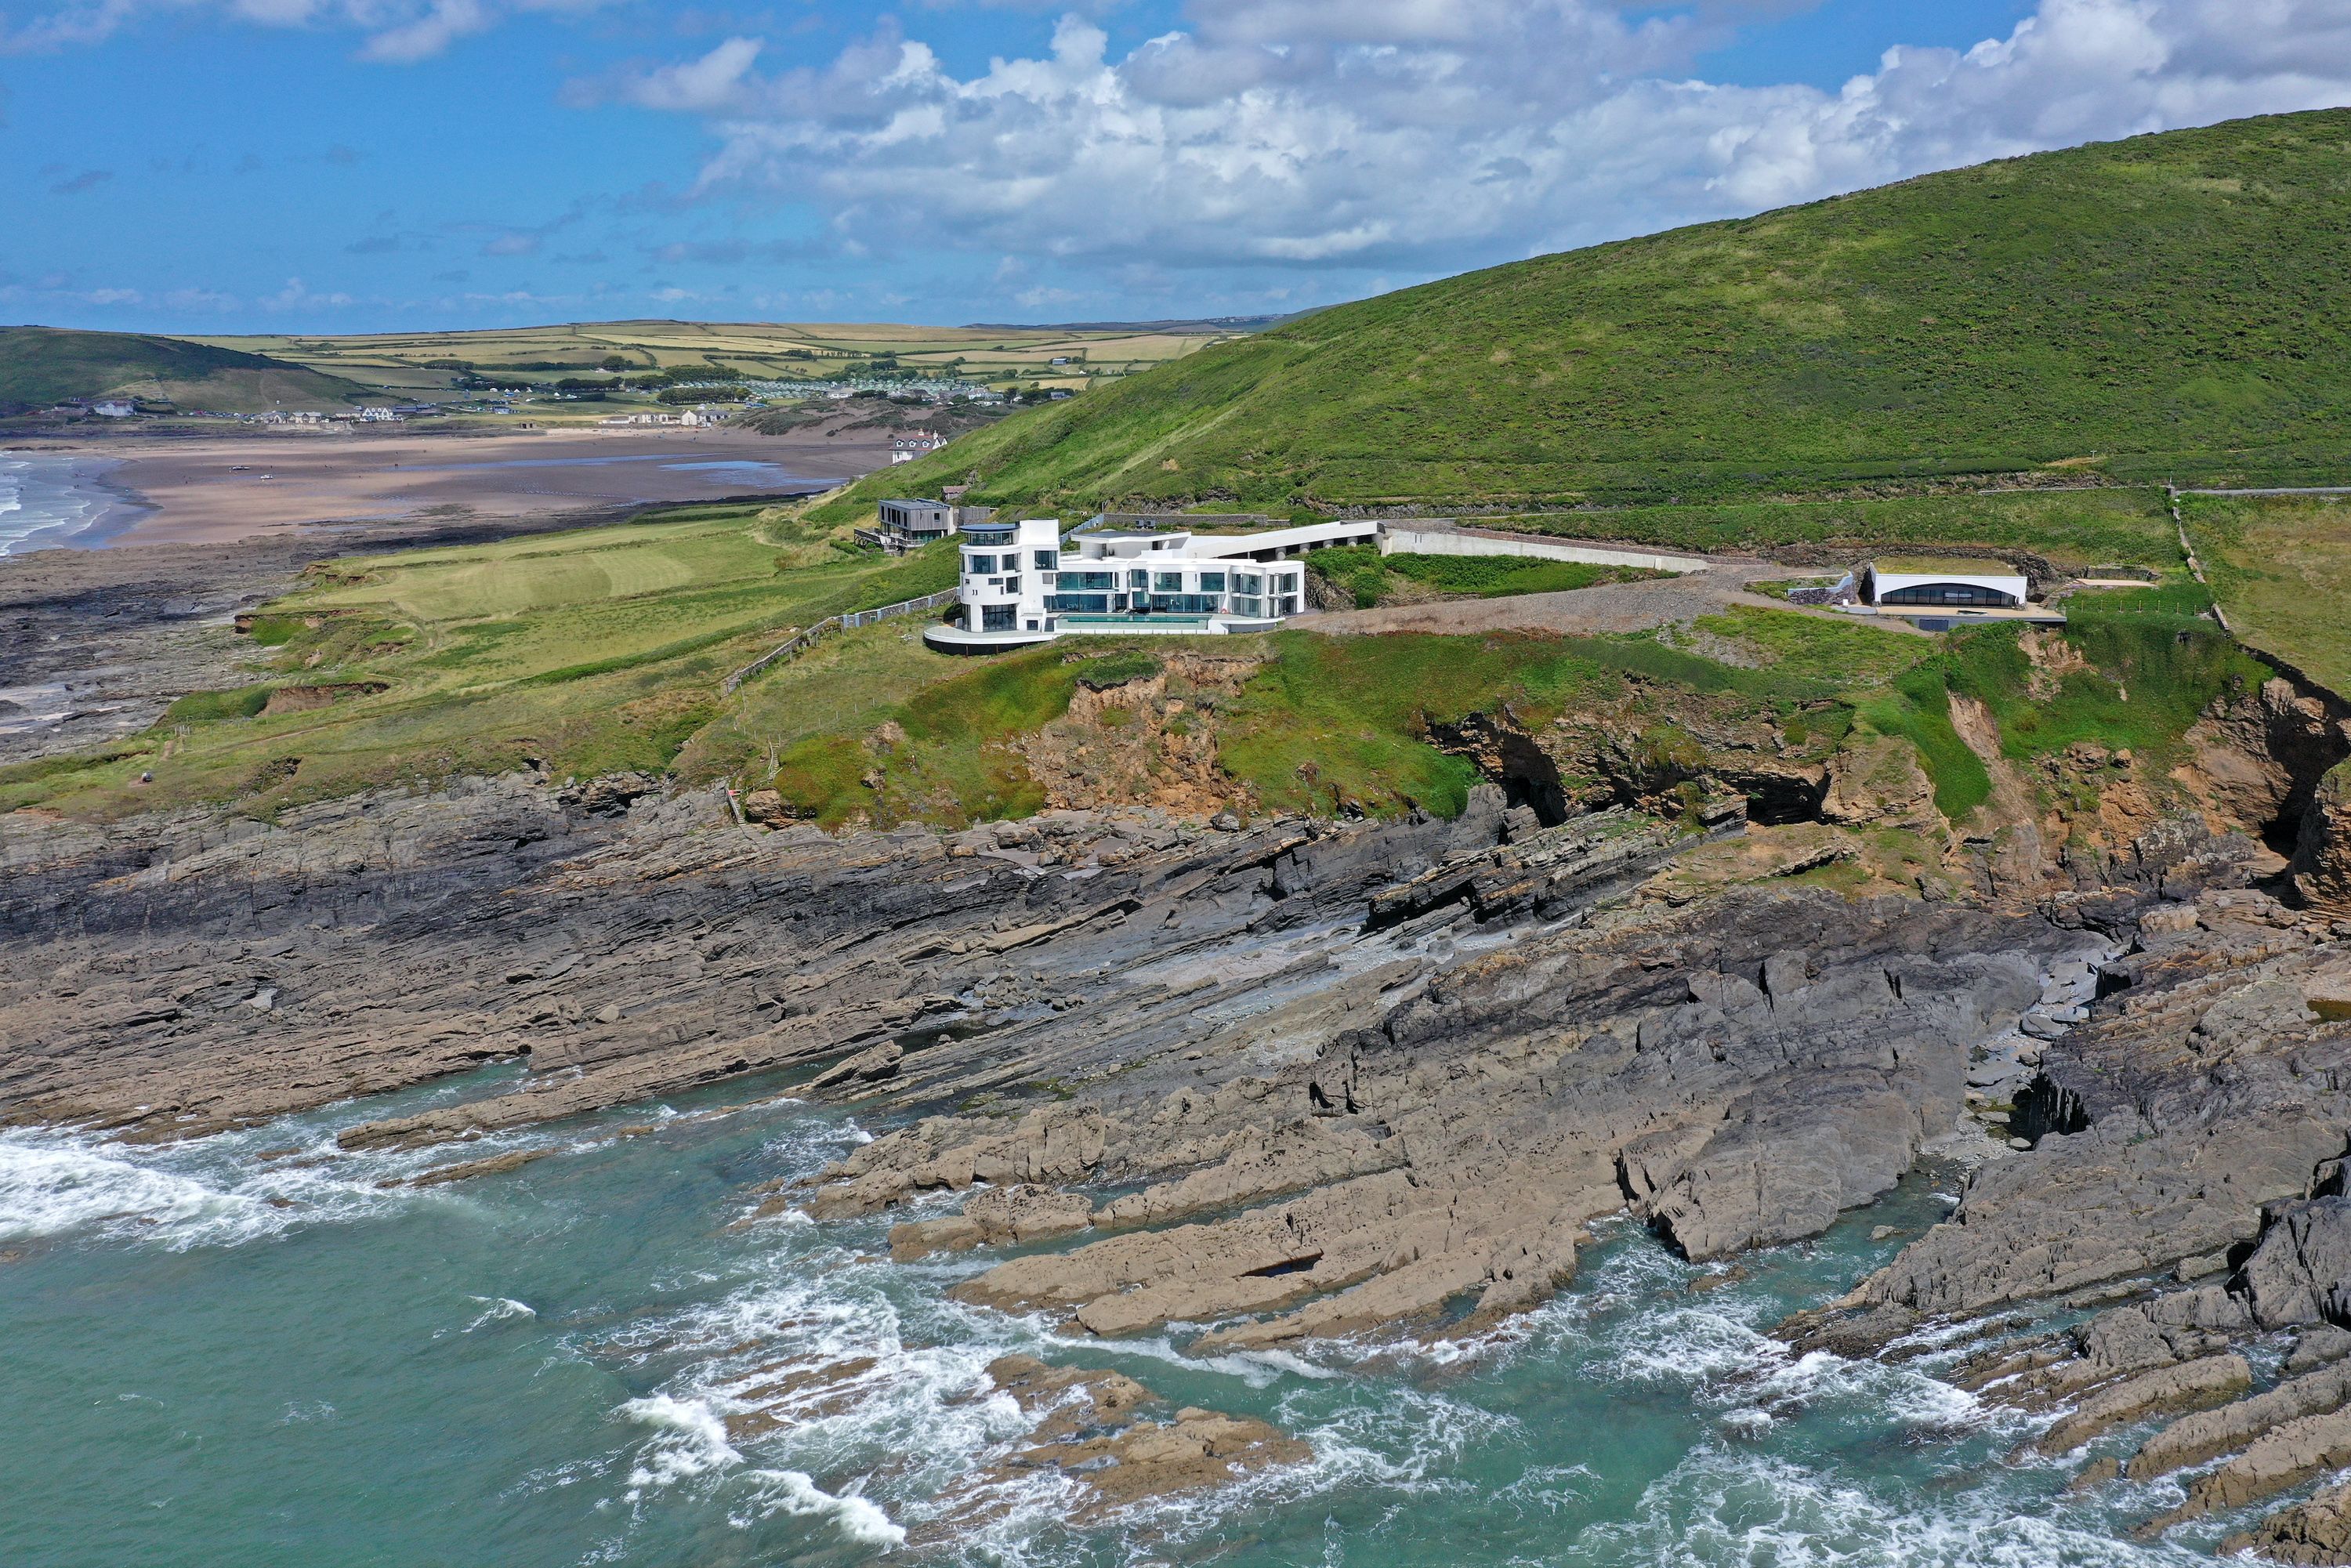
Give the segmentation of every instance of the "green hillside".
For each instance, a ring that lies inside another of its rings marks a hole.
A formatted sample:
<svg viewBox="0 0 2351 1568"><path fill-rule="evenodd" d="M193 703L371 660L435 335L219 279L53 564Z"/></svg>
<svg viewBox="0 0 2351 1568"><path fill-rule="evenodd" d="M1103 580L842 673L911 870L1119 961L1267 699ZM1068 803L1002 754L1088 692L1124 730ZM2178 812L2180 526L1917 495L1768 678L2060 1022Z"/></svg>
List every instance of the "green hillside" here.
<svg viewBox="0 0 2351 1568"><path fill-rule="evenodd" d="M822 514L845 518L884 494L919 494L977 475L973 501L1083 509L1104 504L1299 507L1687 501L1830 491L1944 475L2087 470L2123 479L2268 479L2351 467L2351 306L2339 281L2351 222L2351 110L2252 119L1986 164L1798 207L1508 265L1330 309L967 435L929 459L867 479Z"/></svg>
<svg viewBox="0 0 2351 1568"><path fill-rule="evenodd" d="M338 409L348 406L350 396L366 391L356 383L260 355L164 337L32 327L0 328L0 408L45 405L61 399L125 393L174 403L182 408L238 413L279 408Z"/></svg>

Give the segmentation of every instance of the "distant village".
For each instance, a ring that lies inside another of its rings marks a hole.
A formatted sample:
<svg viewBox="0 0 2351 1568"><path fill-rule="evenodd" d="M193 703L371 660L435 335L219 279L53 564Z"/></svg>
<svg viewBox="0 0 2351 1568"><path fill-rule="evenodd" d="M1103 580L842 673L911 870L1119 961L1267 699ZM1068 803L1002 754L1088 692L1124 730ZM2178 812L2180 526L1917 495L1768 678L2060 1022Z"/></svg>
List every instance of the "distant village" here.
<svg viewBox="0 0 2351 1568"><path fill-rule="evenodd" d="M129 420L141 415L214 420L269 426L374 425L462 415L511 416L530 414L537 405L602 401L576 390L520 385L508 387L474 387L447 399L360 405L347 412L276 409L256 413L231 413L176 406L122 395L58 400L47 410L53 416L68 419ZM961 402L991 408L1013 401L1009 393L960 380L860 379L839 381L736 380L679 382L673 390L681 393L709 392L714 399L684 406L635 409L597 421L609 427L709 427L767 407L817 401L843 402L862 395L940 405ZM893 441L893 462L910 462L945 444L946 436L917 430ZM1055 402L1071 396L1065 389L1047 394Z"/></svg>

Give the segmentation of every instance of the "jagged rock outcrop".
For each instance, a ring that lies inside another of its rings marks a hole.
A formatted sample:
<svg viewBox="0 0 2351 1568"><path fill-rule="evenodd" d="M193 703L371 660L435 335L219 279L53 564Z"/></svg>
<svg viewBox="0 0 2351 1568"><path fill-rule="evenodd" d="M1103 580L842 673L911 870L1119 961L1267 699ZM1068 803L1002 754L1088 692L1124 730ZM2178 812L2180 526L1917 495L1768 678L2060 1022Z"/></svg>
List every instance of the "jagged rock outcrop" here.
<svg viewBox="0 0 2351 1568"><path fill-rule="evenodd" d="M2296 893L2309 906L2342 918L2351 918L2351 762L2345 762L2329 770L2317 786L2301 820L2290 873Z"/></svg>
<svg viewBox="0 0 2351 1568"><path fill-rule="evenodd" d="M634 777L564 789L517 776L288 810L274 823L191 815L100 828L20 814L0 820L0 1004L12 1026L0 1046L0 1117L112 1126L138 1138L190 1135L510 1060L528 1069L509 1092L352 1130L350 1145L450 1139L653 1095L738 1072L855 1057L838 1090L978 1091L1118 1064L1126 1044L1180 1038L1220 980L1212 963L1195 980L1160 977L1185 951L1275 949L1297 928L1322 928L1403 877L1496 847L1503 829L1497 800L1455 822L1421 821L1343 830L1290 821L1215 834L1151 813L1066 813L947 841L930 830L832 839L808 828L747 832L716 793L665 799ZM1335 931L1271 966L1244 960L1248 988L1301 1000L1353 936ZM1450 907L1389 940L1386 953L1468 914ZM966 1043L988 1033L1018 1042L1008 1055ZM1123 1035L1091 1020L1114 997Z"/></svg>
<svg viewBox="0 0 2351 1568"><path fill-rule="evenodd" d="M995 1467L999 1475L1049 1468L1076 1482L1083 1494L1070 1518L1082 1524L1134 1503L1223 1484L1254 1471L1312 1459L1312 1447L1261 1421L1186 1406L1164 1420L1143 1419L1141 1412L1158 1401L1147 1387L1115 1372L1051 1367L1025 1355L1002 1356L987 1369L993 1383L1037 1421L1029 1443Z"/></svg>
<svg viewBox="0 0 2351 1568"><path fill-rule="evenodd" d="M1432 1315L1460 1297L1486 1319L1540 1301L1570 1272L1586 1222L1630 1205L1689 1256L1706 1258L1811 1233L1888 1187L1960 1112L1969 1051L2040 1002L2048 968L2097 939L2034 920L1890 900L1855 905L1823 894L1751 893L1696 912L1623 911L1609 922L1529 936L1382 1001L1366 994L1363 1023L1332 1030L1311 1056L1229 1076L1215 1092L1126 1091L1123 1075L1088 1098L1008 1127L983 1118L932 1119L861 1147L807 1197L818 1215L868 1211L923 1191L1019 1179L1143 1186L1093 1215L1103 1239L1008 1261L957 1289L967 1301L1059 1311L1096 1333L1127 1333L1171 1321L1223 1321L1203 1345L1262 1344ZM1035 1164L1056 1127L1085 1129L1050 1177Z"/></svg>
<svg viewBox="0 0 2351 1568"><path fill-rule="evenodd" d="M2250 1551L2259 1557L2280 1563L2317 1565L2351 1564L2351 1483L2340 1483L2322 1489L2305 1501L2283 1510L2262 1521L2255 1529L2225 1537L2219 1549L2224 1555Z"/></svg>

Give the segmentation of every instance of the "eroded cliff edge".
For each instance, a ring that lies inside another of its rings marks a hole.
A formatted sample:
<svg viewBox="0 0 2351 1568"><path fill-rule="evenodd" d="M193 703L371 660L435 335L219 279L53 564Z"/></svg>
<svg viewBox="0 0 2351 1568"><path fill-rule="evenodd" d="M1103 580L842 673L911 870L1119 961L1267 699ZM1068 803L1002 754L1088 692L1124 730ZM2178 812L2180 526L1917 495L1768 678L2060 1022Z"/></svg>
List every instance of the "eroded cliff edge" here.
<svg viewBox="0 0 2351 1568"><path fill-rule="evenodd" d="M2331 798L2252 737L2325 736L2329 716L2281 684L2214 712L2186 810L2139 787L2129 758L2065 758L2105 787L2002 838L1947 835L1942 877L1905 895L1852 896L1785 880L1807 861L1745 862L1753 768L1704 768L1558 821L1504 778L1457 821L1192 822L1153 810L1068 810L959 833L826 834L738 827L716 793L669 793L650 778L568 785L521 776L299 809L272 821L149 818L103 829L17 814L3 824L0 1092L10 1119L103 1126L129 1138L176 1138L508 1062L454 1104L352 1128L347 1145L456 1143L478 1134L743 1076L858 1107L885 1134L807 1187L767 1195L821 1218L923 1205L893 1236L899 1254L1052 1243L976 1275L965 1297L1113 1335L1176 1322L1197 1350L1349 1333L1462 1332L1538 1303L1572 1274L1589 1222L1627 1209L1698 1260L1803 1237L1887 1190L1930 1146L1979 1160L1959 1211L1838 1309L1788 1332L1848 1354L1903 1354L1923 1328L1985 1342L1951 1376L2064 1416L2051 1440L2095 1441L2149 1411L2220 1402L2254 1385L2262 1346L2337 1312L2351 1289L2314 1274L2293 1308L2261 1308L2255 1259L2304 1255L2350 1141L2341 927L2326 907L2288 907L2298 869L2256 834L2300 795L2313 821ZM1917 780L1857 752L1823 765L1823 829L1917 800ZM2218 1438L2252 1459L2272 1407L2325 1416L2325 1390L2263 1388ZM2263 1528L2275 1553L2329 1551L2324 1497ZM2088 1290L2130 1304L2080 1327Z"/></svg>

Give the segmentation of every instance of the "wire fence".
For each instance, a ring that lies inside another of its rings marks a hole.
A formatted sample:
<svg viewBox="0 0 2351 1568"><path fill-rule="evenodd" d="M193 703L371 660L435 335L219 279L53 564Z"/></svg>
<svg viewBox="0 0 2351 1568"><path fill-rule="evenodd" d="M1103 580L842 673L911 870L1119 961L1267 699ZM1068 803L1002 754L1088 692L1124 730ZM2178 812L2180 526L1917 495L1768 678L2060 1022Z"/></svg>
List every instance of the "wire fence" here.
<svg viewBox="0 0 2351 1568"><path fill-rule="evenodd" d="M722 684L722 695L733 695L742 685L806 650L823 636L836 632L852 630L892 619L935 609L956 601L959 590L950 590L872 610L847 612L827 618L805 629L782 644L728 675Z"/></svg>

